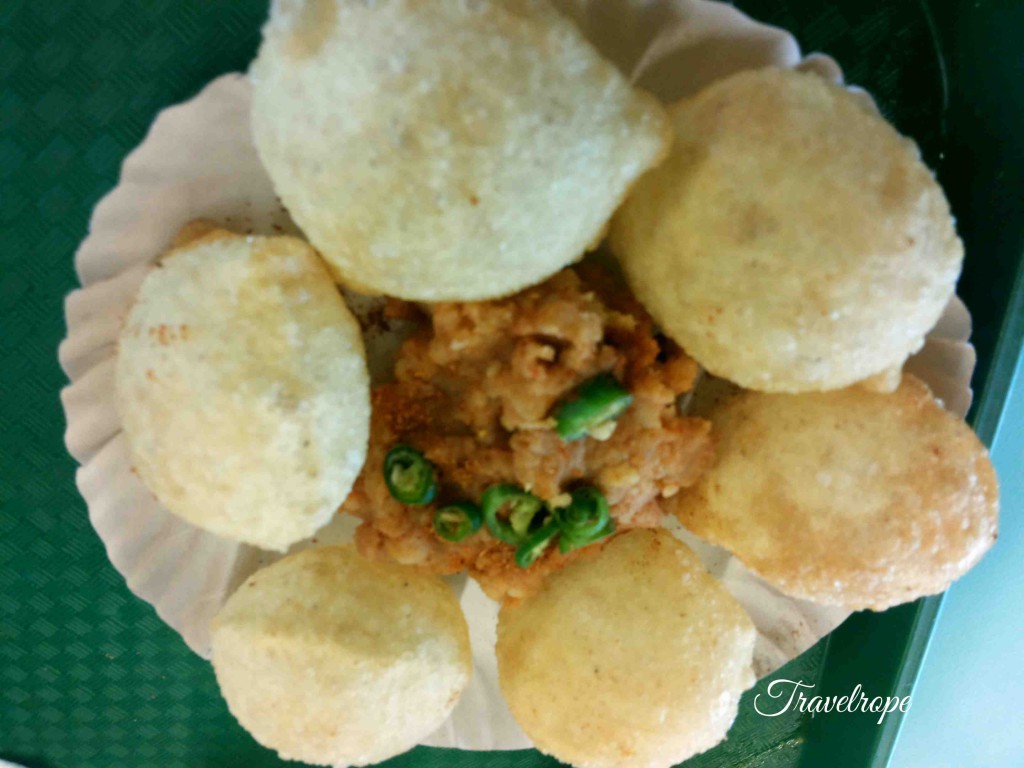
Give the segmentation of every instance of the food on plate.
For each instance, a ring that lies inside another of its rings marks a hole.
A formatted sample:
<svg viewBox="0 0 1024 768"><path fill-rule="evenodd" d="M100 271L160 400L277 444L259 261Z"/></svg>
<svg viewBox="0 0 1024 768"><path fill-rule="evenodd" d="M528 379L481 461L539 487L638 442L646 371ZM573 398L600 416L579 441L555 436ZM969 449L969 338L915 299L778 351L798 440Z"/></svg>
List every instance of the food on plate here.
<svg viewBox="0 0 1024 768"><path fill-rule="evenodd" d="M879 610L944 590L974 565L996 540L999 487L985 448L964 422L943 409L922 382L907 374L895 393L878 393L859 386L831 392L794 395L746 392L729 399L712 414L719 455L716 464L693 488L672 500L677 515L685 527L708 541L727 548L756 573L790 595L822 603Z"/></svg>
<svg viewBox="0 0 1024 768"><path fill-rule="evenodd" d="M246 237L215 228L192 225L145 278L120 334L116 366L117 401L135 472L166 508L191 523L225 537L280 551L309 536L329 520L348 493L365 459L369 424L369 386L360 331L317 254L306 243L292 237Z"/></svg>
<svg viewBox="0 0 1024 768"><path fill-rule="evenodd" d="M405 342L397 358L394 381L373 387L371 436L367 462L343 510L364 519L355 540L366 556L396 559L443 575L467 570L495 600L527 595L550 572L618 530L659 525L663 515L661 500L692 484L714 458L709 422L679 414L676 400L692 388L699 368L675 343L657 336L646 312L610 274L592 263L575 270L564 270L542 284L505 299L486 302L440 303L420 309L393 301L390 312L400 316L420 313L420 328Z"/></svg>
<svg viewBox="0 0 1024 768"><path fill-rule="evenodd" d="M918 152L858 96L813 74L771 68L732 75L666 110L606 62L549 0L274 0L252 72L252 139L283 206L308 238L241 236L204 222L189 224L142 284L119 337L115 393L135 471L169 511L217 535L290 554L245 580L209 625L215 678L231 712L258 742L287 758L320 765L367 765L396 756L438 731L469 684L473 664L466 618L442 575L466 573L496 602L498 683L511 715L540 750L579 768L668 768L725 740L753 674L756 638L807 637L781 607L745 591L759 627L700 560L723 566L733 556L790 597L854 609L880 609L943 590L984 556L997 534L999 488L985 449L965 424L945 411L906 363L951 298L963 256L946 199ZM667 513L714 546L698 555L665 527ZM488 616L470 591L466 604L475 622ZM660 41L642 57L644 67L665 53ZM448 723L459 740L466 723Z"/></svg>
<svg viewBox="0 0 1024 768"><path fill-rule="evenodd" d="M667 333L709 371L749 389L773 392L821 391L839 388L900 366L917 349L951 297L964 255L943 193L911 140L904 138L854 94L813 74L770 68L731 75L669 109L677 135L669 159L642 179L612 223L611 243L636 294Z"/></svg>
<svg viewBox="0 0 1024 768"><path fill-rule="evenodd" d="M343 283L362 291L418 300L473 300L507 295L547 278L597 244L609 218L635 180L665 155L670 139L669 123L656 99L632 89L624 77L593 49L573 25L543 0L414 1L280 0L274 3L258 57L250 72L253 85L252 125L255 144L285 206Z"/></svg>
<svg viewBox="0 0 1024 768"><path fill-rule="evenodd" d="M314 764L343 766L375 763L408 750L438 727L450 713L469 680L472 667L467 625L454 595L443 580L394 563L371 563L348 547L322 547L295 553L251 576L226 603L212 623L213 663L220 689L233 715L260 743L277 751L282 757Z"/></svg>
<svg viewBox="0 0 1024 768"><path fill-rule="evenodd" d="M619 536L594 555L582 557L551 576L540 591L523 601L502 607L499 615L497 649L500 686L514 717L538 749L572 765L590 768L669 767L722 741L735 717L741 693L753 683L752 656L757 632L748 616L721 584L708 574L694 553L664 529L631 531Z"/></svg>

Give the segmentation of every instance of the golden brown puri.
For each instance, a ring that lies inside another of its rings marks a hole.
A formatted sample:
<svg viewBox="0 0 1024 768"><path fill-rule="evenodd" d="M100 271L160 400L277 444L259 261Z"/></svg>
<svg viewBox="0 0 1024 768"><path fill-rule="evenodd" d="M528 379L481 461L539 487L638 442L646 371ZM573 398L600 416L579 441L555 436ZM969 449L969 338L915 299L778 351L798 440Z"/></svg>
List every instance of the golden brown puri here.
<svg viewBox="0 0 1024 768"><path fill-rule="evenodd" d="M714 457L709 421L679 415L676 398L692 389L698 366L673 343L656 337L650 318L625 289L604 272L589 265L578 270L566 270L542 284L500 301L434 304L419 331L406 341L397 359L394 382L374 386L371 436L367 463L343 509L364 519L355 537L361 552L372 557L391 558L441 574L468 571L494 599L519 598L536 588L546 574L573 558L551 547L526 570L514 562L515 547L493 538L485 528L459 542L446 541L432 528L435 509L461 499L478 503L488 485L515 482L549 503L581 483L596 486L607 498L616 527L657 526L664 518L660 500L693 483ZM567 442L558 435L552 412L579 384L608 371L631 392L633 404L618 418L610 435ZM386 454L397 442L413 446L437 467L441 492L434 503L416 507L404 505L391 496L382 471Z"/></svg>
<svg viewBox="0 0 1024 768"><path fill-rule="evenodd" d="M317 765L349 766L375 763L406 751L435 730L448 716L469 680L472 667L467 625L454 595L442 580L394 563L371 563L348 547L327 547L294 553L251 576L226 603L212 623L213 664L219 686L233 715L262 744L277 751L283 757Z"/></svg>
<svg viewBox="0 0 1024 768"><path fill-rule="evenodd" d="M669 159L641 180L613 221L610 238L633 290L662 328L707 369L748 389L778 392L818 391L839 388L895 367L920 347L951 296L964 256L943 192L919 156L918 149L848 91L813 74L765 68L736 74L669 108L677 136Z"/></svg>
<svg viewBox="0 0 1024 768"><path fill-rule="evenodd" d="M718 463L692 488L671 501L683 525L708 541L727 548L756 573L787 594L822 603L877 610L942 591L973 566L996 540L999 487L986 450L964 421L945 411L922 382L906 374L898 389L886 395L858 386L832 392L789 395L746 392L728 400L711 415L718 442Z"/></svg>
<svg viewBox="0 0 1024 768"><path fill-rule="evenodd" d="M657 100L634 90L612 64L603 60L575 27L544 0L377 0L278 0L273 5L258 58L252 66L254 142L285 206L341 282L362 291L419 300L474 300L507 295L545 279L596 245L611 215L635 180L665 155L671 137L667 119Z"/></svg>
<svg viewBox="0 0 1024 768"><path fill-rule="evenodd" d="M550 577L539 592L516 604L504 606L499 613L497 651L500 686L515 719L540 750L579 768L657 768L671 766L722 741L735 717L741 693L754 682L751 666L756 631L749 617L721 584L709 575L693 552L664 529L637 529L618 536L597 553L587 553Z"/></svg>
<svg viewBox="0 0 1024 768"><path fill-rule="evenodd" d="M187 521L221 536L280 551L313 533L328 520L348 494L365 458L370 415L369 390L361 333L322 262L306 243L290 237L244 237L200 223L185 227L175 246L144 280L120 335L116 367L117 402L136 473L166 508Z"/></svg>

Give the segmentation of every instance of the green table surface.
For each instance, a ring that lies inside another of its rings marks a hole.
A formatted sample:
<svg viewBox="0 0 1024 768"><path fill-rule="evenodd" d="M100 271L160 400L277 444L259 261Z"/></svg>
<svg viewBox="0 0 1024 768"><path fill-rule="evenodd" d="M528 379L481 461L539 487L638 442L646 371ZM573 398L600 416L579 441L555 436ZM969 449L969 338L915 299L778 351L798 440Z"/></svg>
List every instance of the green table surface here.
<svg viewBox="0 0 1024 768"><path fill-rule="evenodd" d="M283 764L239 729L220 698L210 669L128 589L108 562L74 485L75 465L62 446L64 423L57 392L66 383L55 353L64 332L62 297L77 285L71 259L96 201L116 184L120 163L162 107L186 99L218 74L245 68L256 49L265 0L38 1L4 0L0 5L0 525L0 757L52 768L115 766L269 766ZM867 87L897 127L916 138L948 189L969 253L961 291L975 318L979 364L975 386L985 390L973 422L984 440L994 433L1021 332L1021 290L1013 290L1020 252L1021 165L1004 167L1002 157L1021 148L1003 101L977 85L999 77L999 58L1015 56L1015 40L1005 29L1021 29L1021 5L1008 2L894 3L877 0L780 2L749 0L737 4L752 15L794 31L806 51L823 50L838 58L850 81ZM846 693L858 681L877 694L909 692L939 603L934 598L880 614L860 614L777 674L816 682L821 693ZM747 694L728 742L686 764L692 766L884 765L899 719L879 729L871 716L759 717L750 704L764 682ZM467 753L421 748L387 763L393 766L537 766L557 764L535 752Z"/></svg>

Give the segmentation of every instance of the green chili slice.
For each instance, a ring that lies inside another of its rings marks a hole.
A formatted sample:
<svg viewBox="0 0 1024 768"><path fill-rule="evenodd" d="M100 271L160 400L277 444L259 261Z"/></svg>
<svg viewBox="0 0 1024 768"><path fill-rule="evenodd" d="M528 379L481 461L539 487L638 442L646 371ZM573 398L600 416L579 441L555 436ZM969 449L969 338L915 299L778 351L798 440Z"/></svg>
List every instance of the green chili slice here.
<svg viewBox="0 0 1024 768"><path fill-rule="evenodd" d="M596 487L582 487L571 492L572 502L566 507L558 510L556 517L560 527L559 549L563 554L601 540L614 532L615 527L607 500Z"/></svg>
<svg viewBox="0 0 1024 768"><path fill-rule="evenodd" d="M488 530L496 539L516 546L524 541L540 511L545 507L542 500L514 484L499 484L491 486L484 492L481 505L484 522ZM503 510L508 511L504 517L498 514Z"/></svg>
<svg viewBox="0 0 1024 768"><path fill-rule="evenodd" d="M601 491L591 486L579 488L571 492L571 504L558 510L557 515L562 531L571 538L586 540L598 535L610 519L610 511L608 503Z"/></svg>
<svg viewBox="0 0 1024 768"><path fill-rule="evenodd" d="M453 542L459 542L479 530L482 524L482 514L480 509L474 504L467 502L455 502L449 505L438 508L435 512L433 522L434 529L443 539Z"/></svg>
<svg viewBox="0 0 1024 768"><path fill-rule="evenodd" d="M555 414L556 425L559 436L566 441L578 440L613 421L625 411L633 401L632 395L611 374L603 373L583 383L571 398L562 404Z"/></svg>
<svg viewBox="0 0 1024 768"><path fill-rule="evenodd" d="M434 466L419 451L405 444L396 444L388 453L384 462L384 472L385 482L392 497L406 505L424 505L433 501L437 492L437 486Z"/></svg>
<svg viewBox="0 0 1024 768"><path fill-rule="evenodd" d="M595 536L585 539L572 537L562 533L559 538L559 551L564 554L597 542L614 533L615 527L613 520L609 519L605 526Z"/></svg>
<svg viewBox="0 0 1024 768"><path fill-rule="evenodd" d="M559 533L559 523L552 515L542 526L528 536L517 548L514 558L517 565L521 568L525 569L531 566L544 552Z"/></svg>

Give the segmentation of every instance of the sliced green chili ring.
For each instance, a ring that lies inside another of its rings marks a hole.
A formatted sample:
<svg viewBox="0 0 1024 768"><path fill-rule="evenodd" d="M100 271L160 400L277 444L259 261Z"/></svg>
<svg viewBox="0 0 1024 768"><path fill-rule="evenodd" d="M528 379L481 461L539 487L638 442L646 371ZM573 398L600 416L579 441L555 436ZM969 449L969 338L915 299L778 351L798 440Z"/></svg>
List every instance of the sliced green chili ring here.
<svg viewBox="0 0 1024 768"><path fill-rule="evenodd" d="M564 441L571 441L581 439L600 427L618 418L633 402L633 396L611 374L603 373L583 383L571 398L560 406L555 414L557 432Z"/></svg>
<svg viewBox="0 0 1024 768"><path fill-rule="evenodd" d="M495 538L506 543L517 545L523 542L539 512L544 508L543 502L536 496L513 484L500 484L491 486L484 492L481 505L484 522L488 530ZM503 509L507 509L507 517L500 517L499 512Z"/></svg>
<svg viewBox="0 0 1024 768"><path fill-rule="evenodd" d="M537 497L531 495L518 498L511 506L508 520L513 531L521 537L525 537L535 528L535 524L539 518L539 514L544 508L543 502Z"/></svg>
<svg viewBox="0 0 1024 768"><path fill-rule="evenodd" d="M615 529L614 522L610 517L603 528L596 534L588 538L581 538L573 537L563 532L560 536L558 544L560 552L564 554L597 542L614 533Z"/></svg>
<svg viewBox="0 0 1024 768"><path fill-rule="evenodd" d="M558 510L557 515L562 531L572 539L586 540L600 533L610 519L610 509L605 496L595 487L590 486L579 488L571 492L571 504Z"/></svg>
<svg viewBox="0 0 1024 768"><path fill-rule="evenodd" d="M397 444L390 449L384 461L384 476L386 485L392 497L406 505L424 505L430 503L435 499L437 492L436 474L433 464L426 459L421 452L405 444Z"/></svg>
<svg viewBox="0 0 1024 768"><path fill-rule="evenodd" d="M548 521L530 535L520 544L515 553L515 562L521 568L525 569L531 566L545 551L559 533L560 529L557 520L552 516Z"/></svg>
<svg viewBox="0 0 1024 768"><path fill-rule="evenodd" d="M449 505L438 508L435 512L433 522L434 529L441 538L453 542L459 542L479 530L482 524L482 514L480 509L475 505L469 502L455 502Z"/></svg>

